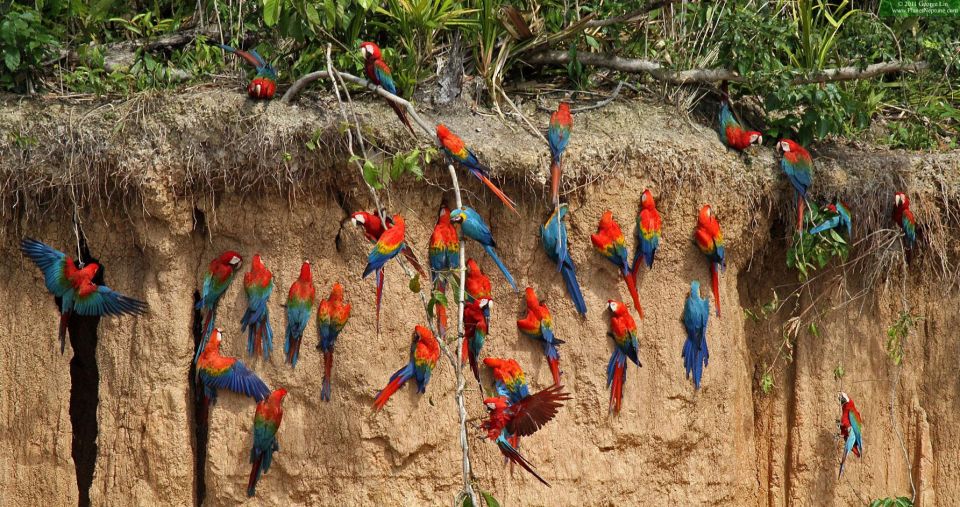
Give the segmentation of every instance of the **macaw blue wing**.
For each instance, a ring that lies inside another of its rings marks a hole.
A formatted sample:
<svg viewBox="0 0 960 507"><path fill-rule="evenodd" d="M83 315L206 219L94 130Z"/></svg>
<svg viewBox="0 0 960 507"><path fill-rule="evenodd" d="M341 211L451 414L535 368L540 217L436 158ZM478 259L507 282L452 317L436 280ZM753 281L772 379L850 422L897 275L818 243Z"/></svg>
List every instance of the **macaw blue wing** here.
<svg viewBox="0 0 960 507"><path fill-rule="evenodd" d="M243 395L252 397L258 402L267 398L271 392L267 385L253 372L246 367L241 361L237 360L228 368L217 373L206 368L200 368L199 375L204 385L217 389L227 389Z"/></svg>
<svg viewBox="0 0 960 507"><path fill-rule="evenodd" d="M74 310L78 315L94 316L109 315L113 316L125 314L140 315L146 312L147 307L146 303L120 294L105 286L97 286L97 291L82 297L76 297L74 303Z"/></svg>
<svg viewBox="0 0 960 507"><path fill-rule="evenodd" d="M21 241L21 251L31 259L43 273L47 289L55 296L61 297L72 288L65 275L67 258L65 254L39 241L27 238Z"/></svg>

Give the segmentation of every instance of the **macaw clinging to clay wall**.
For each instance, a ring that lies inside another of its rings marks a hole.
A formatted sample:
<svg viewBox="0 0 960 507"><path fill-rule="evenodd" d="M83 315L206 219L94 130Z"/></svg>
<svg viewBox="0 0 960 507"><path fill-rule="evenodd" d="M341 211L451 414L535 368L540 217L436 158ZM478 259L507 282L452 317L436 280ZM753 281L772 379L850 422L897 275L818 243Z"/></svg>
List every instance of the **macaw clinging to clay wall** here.
<svg viewBox="0 0 960 507"><path fill-rule="evenodd" d="M489 328L485 313L491 303L490 299L480 298L464 305L464 339L461 354L461 362L469 361L470 367L477 381L480 382L479 369L479 355L489 333Z"/></svg>
<svg viewBox="0 0 960 507"><path fill-rule="evenodd" d="M303 334L310 320L316 296L316 290L313 282L310 261L303 261L298 279L293 283L289 291L286 305L287 317L286 338L284 350L285 356L285 361L295 367L298 360Z"/></svg>
<svg viewBox="0 0 960 507"><path fill-rule="evenodd" d="M241 320L241 332L248 331L248 338L247 353L252 356L261 355L264 359L268 359L272 350L272 344L273 332L269 322L269 311L267 303L274 287L272 274L266 267L259 254L255 254L252 259L251 269L244 276L244 289L247 296L248 306Z"/></svg>
<svg viewBox="0 0 960 507"><path fill-rule="evenodd" d="M550 260L557 264L557 268L563 279L569 296L578 312L582 315L586 315L587 311L586 304L579 284L576 277L576 269L569 252L567 231L563 219L569 211L565 203L555 209L544 225L540 227L541 242L545 252Z"/></svg>
<svg viewBox="0 0 960 507"><path fill-rule="evenodd" d="M570 111L569 104L565 102L560 102L556 111L551 116L547 135L549 147L551 152L551 201L555 207L559 205L559 190L562 171L562 156L569 142L572 128L572 117Z"/></svg>
<svg viewBox="0 0 960 507"><path fill-rule="evenodd" d="M464 236L475 241L481 245L491 259L498 267L513 289L517 292L517 287L513 277L494 249L496 245L489 227L478 213L473 208L465 207L460 209L455 209L451 214L451 222L460 224Z"/></svg>
<svg viewBox="0 0 960 507"><path fill-rule="evenodd" d="M841 438L844 444L843 456L842 456L838 478L842 476L844 470L846 458L851 451L860 459L863 451L863 442L862 433L863 429L861 416L854 403L846 393L841 392L839 395L839 401L841 408L841 418L838 424Z"/></svg>
<svg viewBox="0 0 960 507"><path fill-rule="evenodd" d="M431 331L423 326L417 325L414 331L410 348L408 364L393 374L388 384L375 396L373 406L375 411L380 411L393 394L399 390L405 383L412 379L416 381L418 394L424 393L440 355L439 344Z"/></svg>
<svg viewBox="0 0 960 507"><path fill-rule="evenodd" d="M196 365L197 379L202 387L203 406L207 409L202 413L208 413L208 408L216 402L218 389L226 389L253 398L258 402L263 400L270 395L270 390L264 382L239 359L232 357L223 356L220 352L222 333L220 329L215 328L211 334L205 347L199 357ZM201 422L206 425L206 420Z"/></svg>
<svg viewBox="0 0 960 507"><path fill-rule="evenodd" d="M194 307L204 315L201 340L196 352L194 361L195 363L206 346L208 339L213 330L218 304L223 295L232 282L242 263L242 257L236 252L228 250L210 262L208 271L205 276L200 299Z"/></svg>
<svg viewBox="0 0 960 507"><path fill-rule="evenodd" d="M631 268L635 283L641 264L641 257L648 267L652 268L661 237L662 223L661 217L658 211L652 194L649 189L645 189L641 195L641 209L636 218L636 233L638 243Z"/></svg>
<svg viewBox="0 0 960 507"><path fill-rule="evenodd" d="M601 217L596 233L591 235L591 241L596 251L617 267L627 287L640 318L645 316L639 299L634 276L630 268L629 257L624 236L620 227L613 217L612 211L606 210Z"/></svg>
<svg viewBox="0 0 960 507"><path fill-rule="evenodd" d="M431 275L432 290L446 294L447 278L453 271L459 269L459 256L460 246L458 234L450 219L450 210L445 204L440 207L438 219L430 239L428 252ZM434 306L438 323L438 328L441 338L446 336L447 320L447 310L445 305L438 303Z"/></svg>
<svg viewBox="0 0 960 507"><path fill-rule="evenodd" d="M280 388L273 391L268 398L258 403L256 408L253 427L254 435L250 458L252 469L248 480L247 493L248 497L254 496L256 485L262 474L268 472L272 462L273 453L280 450L276 436L283 417L282 401L287 393L286 389Z"/></svg>
<svg viewBox="0 0 960 507"><path fill-rule="evenodd" d="M907 253L908 260L912 259L912 253L916 243L917 233L916 219L910 208L910 199L904 192L897 192L895 195L895 207L893 213L893 220L903 231L905 243L904 246Z"/></svg>
<svg viewBox="0 0 960 507"><path fill-rule="evenodd" d="M445 154L452 160L466 168L472 174L479 179L513 212L519 214L515 207L515 202L511 199L489 179L489 170L479 162L476 156L459 137L454 134L443 124L439 124L436 129L437 135Z"/></svg>
<svg viewBox="0 0 960 507"><path fill-rule="evenodd" d="M687 337L682 350L682 357L687 378L692 377L696 389L700 388L703 369L707 366L709 359L709 353L706 334L709 317L709 301L700 297L700 282L695 280L691 282L690 293L685 304L682 321L685 329Z"/></svg>
<svg viewBox="0 0 960 507"><path fill-rule="evenodd" d="M332 287L330 296L319 304L317 317L320 340L317 346L318 350L322 351L324 358L324 370L322 382L321 401L330 401L334 347L337 339L350 317L351 305L344 302L343 287L339 282L335 282Z"/></svg>
<svg viewBox="0 0 960 507"><path fill-rule="evenodd" d="M712 288L716 304L716 315L720 318L719 274L721 270L725 268L725 249L723 237L718 220L710 205L704 205L700 210L698 216L698 223L695 233L695 241L701 251L710 263Z"/></svg>
<svg viewBox="0 0 960 507"><path fill-rule="evenodd" d="M623 302L609 300L607 306L610 313L610 329L609 336L613 339L615 347L608 364L607 375L607 385L611 390L609 412L618 416L621 410L623 390L627 376L627 358L639 367L642 367L639 357L638 330L635 322Z"/></svg>
<svg viewBox="0 0 960 507"><path fill-rule="evenodd" d="M797 232L802 232L803 228L804 207L808 188L812 184L813 172L813 164L812 159L808 151L797 143L788 139L778 141L778 150L782 151L781 167L795 189L797 196L797 209L798 215Z"/></svg>

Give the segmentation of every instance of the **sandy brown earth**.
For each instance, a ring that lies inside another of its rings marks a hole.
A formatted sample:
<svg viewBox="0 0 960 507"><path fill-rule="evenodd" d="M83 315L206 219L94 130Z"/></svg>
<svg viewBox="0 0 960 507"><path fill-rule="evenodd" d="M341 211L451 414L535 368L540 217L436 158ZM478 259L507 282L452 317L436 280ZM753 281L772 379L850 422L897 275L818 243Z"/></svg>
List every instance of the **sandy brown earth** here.
<svg viewBox="0 0 960 507"><path fill-rule="evenodd" d="M816 200L840 195L854 206L856 244L847 267L818 271L824 275L802 287L784 264L793 197L767 148L747 159L725 151L710 130L649 105L620 103L578 116L567 163L571 250L589 310L579 319L538 242L537 227L547 216L544 182L546 145L516 124L454 110L442 112L443 120L475 146L522 213L511 215L472 179L465 180L465 199L485 216L520 287L531 285L550 302L561 347L563 380L573 397L554 421L523 443L523 451L553 487L547 489L519 470L511 477L494 447L469 423L476 484L506 505L857 505L881 497L911 494L911 475L918 505L952 505L960 495L960 316L952 302L957 297L957 200L958 154L918 155L834 145L817 152ZM406 360L410 331L425 315L398 265L389 265L381 335L375 333L372 280L360 280L368 245L357 231L339 229L348 212L371 206L369 195L346 158L332 104L311 100L296 107L252 105L232 91L199 91L180 98L150 97L112 105L7 101L0 112L11 133L2 142L4 223L0 331L0 505L66 505L79 501L70 417L71 347L61 357L56 340L57 318L38 271L16 251L19 237L32 236L72 253L76 243L70 216L76 200L90 249L105 264L108 285L151 304L148 317L104 320L98 329L97 457L89 494L94 505L187 505L196 502L194 419L189 383L194 293L211 258L226 249L262 256L277 280L269 311L282 348L283 301L303 259L312 260L318 292L326 296L333 281L344 283L354 315L338 341L332 402L319 402L322 365L315 325L309 326L296 370L274 360L243 358L269 385L289 389L274 466L259 484L256 503L268 505L450 505L461 484L453 369L442 360L424 396L404 388L380 414L369 411L374 394ZM640 324L642 369L629 368L622 415L609 418L605 370L612 347L607 331L606 300L630 298L611 265L591 249L589 235L606 208L630 231L643 188L653 189L664 217L664 240L655 266L638 284L647 317ZM709 280L706 262L690 240L699 204L711 202L720 216L728 247L728 265L720 283L724 317L709 320L710 363L699 392L685 379L680 354L685 334L679 319L691 279ZM244 502L254 403L225 392L212 412L207 461L202 471L207 506ZM535 390L551 383L541 349L515 330L523 305L474 242L466 245L495 282L492 330L483 354L516 358ZM451 198L445 169L429 167L426 182L401 181L385 196L390 209L407 218L408 239L423 259L440 198ZM906 271L887 219L895 188L911 191L920 220L930 225L922 254ZM865 421L865 455L838 481L837 391L852 395ZM412 145L379 102L359 105L367 136L386 149ZM219 313L227 354L246 356L239 325L245 301L239 281L227 292ZM904 308L924 318L906 339L904 365L897 369L886 354L887 329ZM757 322L745 315L771 301L775 293L784 303L778 313ZM478 387L468 384L468 414L473 419L483 414ZM776 385L768 396L761 393L758 380L769 367ZM784 345L783 333L800 314L799 332ZM547 116L527 110L542 128Z"/></svg>

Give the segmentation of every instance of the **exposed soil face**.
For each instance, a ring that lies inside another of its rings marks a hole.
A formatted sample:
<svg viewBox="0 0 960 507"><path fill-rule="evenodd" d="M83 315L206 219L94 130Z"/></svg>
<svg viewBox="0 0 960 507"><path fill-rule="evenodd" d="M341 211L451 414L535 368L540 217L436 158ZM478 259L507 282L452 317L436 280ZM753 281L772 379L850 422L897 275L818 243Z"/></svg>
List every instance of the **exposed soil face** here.
<svg viewBox="0 0 960 507"><path fill-rule="evenodd" d="M958 224L959 154L917 155L831 145L818 152L814 198L820 202L838 194L854 206L854 236L865 239L850 254L868 256L844 269L828 269L769 318L756 322L742 312L798 291L797 275L783 265L794 202L769 148L747 158L725 152L711 131L651 106L617 104L577 116L565 168L571 250L589 311L585 319L576 315L559 275L540 247L536 230L546 217L547 150L541 141L514 124L457 111L430 112L475 146L505 191L518 201L522 217L511 214L474 180L464 175L465 198L491 225L502 257L522 288L530 284L549 302L559 338L564 383L573 396L554 421L523 443L523 451L553 487L548 489L520 471L510 474L492 443L470 439L478 484L506 505L630 505L650 500L672 505L849 505L911 492L911 470L920 505L949 505L960 496L960 353L960 315L950 302L957 297ZM0 277L0 351L0 498L19 505L74 505L83 499L82 455L70 450L75 435L89 435L90 428L71 422L80 402L70 395L81 383L68 365L90 355L79 343L59 354L56 313L35 267L16 250L19 237L35 236L75 256L72 210L76 199L89 247L109 269L109 286L151 304L149 316L102 320L97 331L96 457L89 492L91 504L192 505L203 486L205 505L232 505L245 500L254 403L224 392L212 412L201 486L190 365L194 349L193 302L210 259L228 248L242 253L247 271L252 254L261 253L276 282L270 306L276 349L282 350L285 296L304 259L312 260L318 296L326 297L334 280L343 283L354 313L336 346L332 402L319 402L323 364L315 324L308 327L298 368L248 357L239 324L246 301L238 279L217 311L226 354L239 356L271 386L289 389L275 462L256 488L259 502L267 505L448 504L461 484L453 370L442 360L423 397L405 387L376 415L369 410L374 395L406 360L412 327L423 320L423 309L397 265L388 265L380 337L375 334L372 279L360 280L369 246L357 230L339 230L349 212L372 207L368 193L347 159L330 103L252 105L239 93L223 90L147 98L112 106L8 102L0 115L22 140L2 139L4 224ZM664 218L664 238L654 269L643 273L638 284L647 319L640 322L642 368L629 368L621 417L609 418L605 371L611 348L604 308L607 299L630 300L612 265L593 251L588 237L607 208L631 235L641 191L651 187ZM712 354L699 392L685 379L680 353L685 336L680 318L691 279L710 284L706 261L690 240L699 206L708 201L718 211L728 248L728 265L721 281L722 320L711 315L708 334ZM484 355L514 357L536 391L551 383L541 348L516 331L523 304L475 242L465 246L495 282L492 324ZM401 181L384 200L407 219L408 240L423 260L439 202L449 185L444 167L430 167L425 182ZM909 190L919 219L930 226L924 252L909 268L899 262L900 247L875 230L887 228L893 190ZM849 463L843 480L838 480L837 392L842 389L855 400L864 419L865 456ZM388 149L413 146L387 107L373 102L358 104L367 137ZM887 328L904 308L924 318L907 339L903 367L894 367L886 353ZM793 361L780 360L783 324L802 312L805 326L790 343ZM479 389L467 386L468 416L483 415ZM763 396L757 382L773 360L774 391ZM817 334L805 328L814 314Z"/></svg>

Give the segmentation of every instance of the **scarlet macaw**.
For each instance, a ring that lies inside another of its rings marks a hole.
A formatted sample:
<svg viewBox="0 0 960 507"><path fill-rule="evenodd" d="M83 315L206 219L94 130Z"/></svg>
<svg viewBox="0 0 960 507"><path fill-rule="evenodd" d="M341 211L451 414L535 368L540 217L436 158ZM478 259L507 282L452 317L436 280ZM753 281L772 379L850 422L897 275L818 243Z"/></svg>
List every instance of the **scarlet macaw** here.
<svg viewBox="0 0 960 507"><path fill-rule="evenodd" d="M572 117L570 111L569 104L565 102L560 102L556 111L551 116L547 135L549 147L551 152L551 196L554 207L559 206L559 191L562 168L562 156L569 142L572 126Z"/></svg>
<svg viewBox="0 0 960 507"><path fill-rule="evenodd" d="M477 262L472 258L468 258L466 264L466 274L465 289L467 302L471 302L477 299L485 298L490 300L491 304L493 300L490 280L488 276L484 274ZM487 305L484 309L484 314L489 327L490 321L490 311L491 305Z"/></svg>
<svg viewBox="0 0 960 507"><path fill-rule="evenodd" d="M712 291L714 295L716 304L716 315L720 318L719 271L725 268L725 250L723 238L719 223L710 205L704 205L700 210L698 216L698 223L695 233L695 240L700 250L707 258L710 263L712 283Z"/></svg>
<svg viewBox="0 0 960 507"><path fill-rule="evenodd" d="M514 359L507 359L488 357L483 360L484 364L491 369L497 396L505 398L508 404L517 403L531 395L523 370ZM520 435L510 435L506 437L511 446L515 449L520 449Z"/></svg>
<svg viewBox="0 0 960 507"><path fill-rule="evenodd" d="M466 304L464 308L464 339L461 354L461 362L468 361L477 381L480 382L478 362L479 355L489 332L488 324L484 313L491 304L491 299L481 298Z"/></svg>
<svg viewBox="0 0 960 507"><path fill-rule="evenodd" d="M459 268L459 256L460 246L457 232L450 219L450 210L444 203L440 210L438 220L431 236L428 252L431 271L431 280L434 290L445 294L447 285L446 276L453 270ZM446 335L447 320L446 307L440 304L435 304L439 333L442 337Z"/></svg>
<svg viewBox="0 0 960 507"><path fill-rule="evenodd" d="M203 413L208 413L209 406L216 403L218 389L227 389L237 393L254 398L258 403L270 395L270 390L264 382L252 371L247 368L243 362L233 357L221 356L220 351L222 336L222 331L217 328L211 334L208 341L197 362L196 366L197 378L202 386L202 398L205 409Z"/></svg>
<svg viewBox="0 0 960 507"><path fill-rule="evenodd" d="M607 375L607 386L611 388L610 405L609 412L619 416L621 410L623 391L627 375L627 357L639 367L643 367L639 359L638 331L635 322L622 302L608 300L608 308L610 312L610 330L608 334L614 341L615 347L608 364Z"/></svg>
<svg viewBox="0 0 960 507"><path fill-rule="evenodd" d="M721 98L719 118L719 134L721 140L727 147L742 151L754 144L758 145L762 144L762 135L756 131L748 131L742 127L731 112L727 87L727 82L723 81L721 85L721 90L722 94Z"/></svg>
<svg viewBox="0 0 960 507"><path fill-rule="evenodd" d="M497 255L494 249L496 245L489 227L475 210L469 207L454 210L451 214L451 221L454 223L459 223L464 236L475 241L481 245L489 256L496 264L515 291L517 291L517 287L514 279L507 268Z"/></svg>
<svg viewBox="0 0 960 507"><path fill-rule="evenodd" d="M532 287L527 287L525 291L525 300L527 308L527 315L522 319L517 320L518 329L525 335L541 342L553 377L554 384L560 383L559 353L556 346L565 343L556 337L553 330L552 317L547 306L541 303Z"/></svg>
<svg viewBox="0 0 960 507"><path fill-rule="evenodd" d="M303 333L309 322L315 301L316 291L313 280L309 261L303 261L298 279L293 283L289 291L286 306L287 316L286 339L284 351L286 357L285 361L295 367L298 360Z"/></svg>
<svg viewBox="0 0 960 507"><path fill-rule="evenodd" d="M273 332L269 322L269 311L267 302L274 288L272 274L265 266L260 255L256 253L253 257L250 271L244 275L244 288L247 296L248 306L241 320L241 332L248 330L247 354L254 356L259 355L268 360L272 349Z"/></svg>
<svg viewBox="0 0 960 507"><path fill-rule="evenodd" d="M624 236L620 227L613 217L612 211L607 210L602 214L596 233L591 235L591 241L596 251L602 255L619 269L621 275L627 287L640 318L642 319L644 315L637 290L634 277L630 268L629 259Z"/></svg>
<svg viewBox="0 0 960 507"><path fill-rule="evenodd" d="M415 379L418 393L423 394L426 388L440 355L439 345L431 330L417 324L413 333L408 364L393 374L387 386L376 395L373 405L375 411L380 411L392 395L411 379Z"/></svg>
<svg viewBox="0 0 960 507"><path fill-rule="evenodd" d="M798 215L797 232L802 232L803 228L804 205L808 188L812 184L813 172L813 164L812 159L808 151L797 143L788 139L778 141L778 149L782 151L781 167L796 191Z"/></svg>
<svg viewBox="0 0 960 507"><path fill-rule="evenodd" d="M686 301L682 319L687 335L682 352L685 371L688 379L692 376L696 390L700 388L703 369L707 366L709 359L709 352L706 337L706 333L709 316L709 301L700 297L700 282L695 280L691 282L691 288L690 293Z"/></svg>
<svg viewBox="0 0 960 507"><path fill-rule="evenodd" d="M895 208L893 212L893 221L900 226L904 234L905 242L905 248L909 260L916 242L916 222L915 217L910 208L910 198L904 193L898 191L895 195Z"/></svg>
<svg viewBox="0 0 960 507"><path fill-rule="evenodd" d="M365 61L364 70L367 77L372 83L383 88L387 91L394 95L399 96L397 88L392 76L391 70L382 58L381 50L378 45L372 42L362 42L359 47ZM404 109L398 104L390 100L386 100L399 118L415 137L416 134L410 122Z"/></svg>
<svg viewBox="0 0 960 507"><path fill-rule="evenodd" d="M195 363L206 346L208 339L213 330L219 301L233 280L242 263L242 259L238 253L228 250L210 262L208 271L205 276L200 299L194 308L205 314L201 341L197 349L194 360Z"/></svg>
<svg viewBox="0 0 960 507"><path fill-rule="evenodd" d="M275 96L277 75L276 70L269 64L252 48L249 52L236 49L228 45L220 44L218 46L226 52L235 54L243 59L249 64L255 68L256 74L254 78L248 86L247 90L250 97L254 99L271 99Z"/></svg>
<svg viewBox="0 0 960 507"><path fill-rule="evenodd" d="M587 309L579 284L576 278L576 269L569 254L567 232L563 219L569 210L565 203L556 208L545 224L540 227L541 242L548 258L556 264L563 278L567 291L577 310L582 315L586 315Z"/></svg>
<svg viewBox="0 0 960 507"><path fill-rule="evenodd" d="M841 408L841 419L839 423L840 436L844 443L844 451L842 456L838 478L842 476L847 456L851 451L859 458L863 453L862 424L862 419L854 403L846 393L841 392L839 395L839 401Z"/></svg>
<svg viewBox="0 0 960 507"><path fill-rule="evenodd" d="M250 458L252 469L248 480L247 493L248 497L254 497L256 485L262 473L268 472L272 462L273 453L280 450L276 436L283 417L282 399L287 395L287 389L279 388L270 393L269 397L257 404L255 414L253 427L254 435Z"/></svg>
<svg viewBox="0 0 960 507"><path fill-rule="evenodd" d="M810 230L810 235L818 234L827 230L843 226L846 229L848 238L852 238L852 227L851 214L848 206L838 198L835 202L824 207L823 210L831 216L822 223Z"/></svg>
<svg viewBox="0 0 960 507"><path fill-rule="evenodd" d="M324 357L324 371L322 383L321 396L321 401L330 401L331 387L331 376L335 343L350 317L351 305L344 302L343 287L340 283L334 282L329 298L321 301L319 305L317 317L320 340L316 348L322 352Z"/></svg>
<svg viewBox="0 0 960 507"><path fill-rule="evenodd" d="M21 251L31 259L43 273L45 284L49 292L59 299L60 314L59 337L62 355L65 350L65 340L68 325L71 315L96 316L142 315L149 309L145 302L119 294L103 284L103 276L98 263L94 262L81 266L65 254L39 241L27 238L21 241Z"/></svg>
<svg viewBox="0 0 960 507"><path fill-rule="evenodd" d="M515 207L515 203L488 178L488 168L481 164L475 155L465 144L459 137L454 134L443 124L439 124L436 129L437 135L445 154L452 160L457 162L469 170L469 172L479 179L512 211L519 214Z"/></svg>
<svg viewBox="0 0 960 507"><path fill-rule="evenodd" d="M633 275L635 282L639 271L641 255L649 268L652 268L656 251L658 249L661 236L662 221L650 189L645 189L641 195L641 210L636 219L636 232L638 244L634 257L632 267Z"/></svg>

